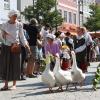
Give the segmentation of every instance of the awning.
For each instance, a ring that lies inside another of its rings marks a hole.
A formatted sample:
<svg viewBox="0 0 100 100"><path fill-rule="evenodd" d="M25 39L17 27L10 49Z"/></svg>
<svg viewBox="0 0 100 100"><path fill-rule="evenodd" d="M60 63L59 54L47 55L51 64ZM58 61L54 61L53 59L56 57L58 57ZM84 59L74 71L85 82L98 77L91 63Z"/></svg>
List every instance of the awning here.
<svg viewBox="0 0 100 100"><path fill-rule="evenodd" d="M95 31L97 32L89 32L92 37L100 38L100 31Z"/></svg>
<svg viewBox="0 0 100 100"><path fill-rule="evenodd" d="M76 35L77 33L76 34L77 28L78 27L74 24L67 23L63 23L59 28L58 26L58 29L60 32L64 32L65 33L69 31L72 35Z"/></svg>

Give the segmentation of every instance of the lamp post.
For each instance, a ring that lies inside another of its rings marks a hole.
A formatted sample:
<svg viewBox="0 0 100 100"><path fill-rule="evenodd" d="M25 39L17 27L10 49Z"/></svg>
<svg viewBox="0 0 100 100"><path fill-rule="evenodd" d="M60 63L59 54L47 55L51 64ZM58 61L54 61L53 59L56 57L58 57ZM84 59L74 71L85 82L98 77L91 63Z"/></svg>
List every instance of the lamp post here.
<svg viewBox="0 0 100 100"><path fill-rule="evenodd" d="M34 0L33 1L33 14L34 14ZM34 15L33 15L33 16L34 16Z"/></svg>
<svg viewBox="0 0 100 100"><path fill-rule="evenodd" d="M57 12L57 0L55 0L55 12ZM56 33L57 31L57 18L56 20Z"/></svg>
<svg viewBox="0 0 100 100"><path fill-rule="evenodd" d="M83 13L84 15L83 10L84 10L83 5L83 0L81 0L82 8L82 26L83 24L83 20L84 22L83 17Z"/></svg>
<svg viewBox="0 0 100 100"><path fill-rule="evenodd" d="M79 21L79 27L80 25L80 0L78 0L78 9Z"/></svg>
<svg viewBox="0 0 100 100"><path fill-rule="evenodd" d="M82 24L83 25L83 20L84 22L83 17L83 12L84 8L83 7L83 0L78 0L78 5L79 17L79 26ZM81 23L81 22L82 22L82 23Z"/></svg>
<svg viewBox="0 0 100 100"><path fill-rule="evenodd" d="M33 1L33 11L34 9L34 0Z"/></svg>

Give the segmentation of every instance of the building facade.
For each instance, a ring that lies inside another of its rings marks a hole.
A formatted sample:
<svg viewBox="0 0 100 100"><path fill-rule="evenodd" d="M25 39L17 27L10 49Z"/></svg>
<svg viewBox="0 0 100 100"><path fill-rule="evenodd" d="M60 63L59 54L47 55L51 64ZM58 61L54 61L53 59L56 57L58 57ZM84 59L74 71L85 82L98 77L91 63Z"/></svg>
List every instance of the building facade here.
<svg viewBox="0 0 100 100"><path fill-rule="evenodd" d="M57 3L57 8L61 14L64 20L64 21L60 27L59 26L58 30L64 32L70 31L71 33L75 33L76 31L76 26L78 26L78 13L77 4L77 0L58 0Z"/></svg>
<svg viewBox="0 0 100 100"><path fill-rule="evenodd" d="M31 5L33 5L33 0L17 0L17 8L20 12L24 11L25 7L27 7Z"/></svg>
<svg viewBox="0 0 100 100"><path fill-rule="evenodd" d="M76 24L77 25L78 24L77 13L78 13L77 6L77 0L58 0L58 6L57 7L61 14L64 19L64 22L72 24Z"/></svg>
<svg viewBox="0 0 100 100"><path fill-rule="evenodd" d="M35 4L37 0L17 0L17 9L21 12L23 12L26 7L31 6ZM25 18L22 14L21 16L21 20L24 22L26 22Z"/></svg>
<svg viewBox="0 0 100 100"><path fill-rule="evenodd" d="M95 0L79 0L77 1L78 5L77 3L78 7L79 17L78 16L79 20L79 25L81 26L87 21L87 17L91 16L90 15L89 11L90 13L90 10L89 5L90 7L90 5L95 3Z"/></svg>
<svg viewBox="0 0 100 100"><path fill-rule="evenodd" d="M96 0L94 1L98 4L100 4L100 0Z"/></svg>
<svg viewBox="0 0 100 100"><path fill-rule="evenodd" d="M13 10L17 10L17 1L15 0L0 0L0 24L1 24L6 21L8 20L8 12L13 9Z"/></svg>

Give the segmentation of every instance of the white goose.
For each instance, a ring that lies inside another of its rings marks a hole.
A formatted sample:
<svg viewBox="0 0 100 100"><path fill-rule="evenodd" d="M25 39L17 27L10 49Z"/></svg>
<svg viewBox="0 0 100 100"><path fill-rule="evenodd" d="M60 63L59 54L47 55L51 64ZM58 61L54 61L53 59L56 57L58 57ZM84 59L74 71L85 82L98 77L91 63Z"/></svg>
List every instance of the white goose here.
<svg viewBox="0 0 100 100"><path fill-rule="evenodd" d="M43 82L44 82L44 84L48 85L50 91L52 92L52 88L54 87L56 83L55 79L54 74L50 69L50 54L48 52L48 55L46 57L46 67L41 77Z"/></svg>
<svg viewBox="0 0 100 100"><path fill-rule="evenodd" d="M65 71L61 69L60 62L60 58L58 57L56 57L56 61L55 66L53 71L55 76L56 81L59 85L59 89L63 90L62 87L62 86L67 84L71 82L72 82L71 71Z"/></svg>
<svg viewBox="0 0 100 100"><path fill-rule="evenodd" d="M73 51L71 51L72 58L73 62L72 67L72 76L73 82L80 83L85 79L85 75L80 68L77 67L76 58L75 52Z"/></svg>

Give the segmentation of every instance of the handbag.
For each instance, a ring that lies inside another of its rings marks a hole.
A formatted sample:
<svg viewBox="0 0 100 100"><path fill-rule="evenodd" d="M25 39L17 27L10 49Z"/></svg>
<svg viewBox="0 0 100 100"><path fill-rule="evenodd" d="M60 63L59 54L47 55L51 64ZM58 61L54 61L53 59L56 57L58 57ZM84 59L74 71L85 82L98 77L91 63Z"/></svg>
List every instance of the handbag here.
<svg viewBox="0 0 100 100"><path fill-rule="evenodd" d="M11 53L16 54L20 54L21 52L21 48L20 44L17 43L13 43L11 46Z"/></svg>

